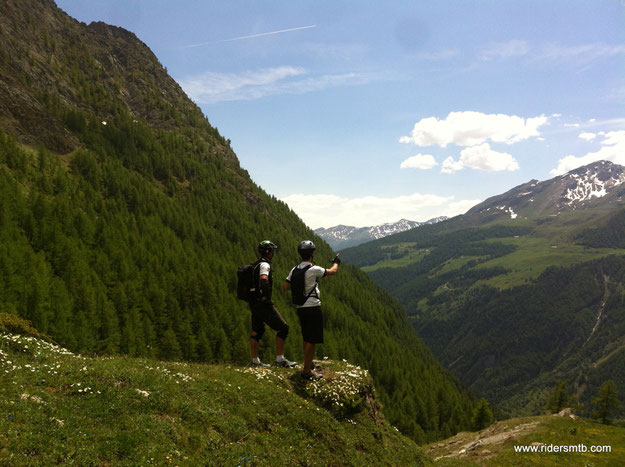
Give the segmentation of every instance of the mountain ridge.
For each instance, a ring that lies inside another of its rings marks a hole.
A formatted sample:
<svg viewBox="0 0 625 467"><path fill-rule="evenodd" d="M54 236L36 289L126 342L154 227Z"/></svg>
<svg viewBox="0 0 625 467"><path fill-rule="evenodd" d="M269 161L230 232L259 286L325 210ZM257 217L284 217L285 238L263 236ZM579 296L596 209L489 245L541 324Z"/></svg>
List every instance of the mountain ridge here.
<svg viewBox="0 0 625 467"><path fill-rule="evenodd" d="M492 197L472 208L467 212L468 216L479 215L491 220L499 214L509 215L512 220L519 216L528 218L549 215L558 215L564 210L582 209L603 203L621 203L625 194L625 189L614 189L625 183L625 167L613 163L609 161L598 161L570 171L564 174L542 182L535 180L522 184L500 195Z"/></svg>
<svg viewBox="0 0 625 467"><path fill-rule="evenodd" d="M325 228L318 228L313 231L329 243L332 248L339 250L358 245L365 242L378 239L424 225L430 225L447 219L447 216L440 216L428 220L424 222L411 221L406 219L402 219L393 223L386 223L374 226L359 227L349 226L341 224L333 227Z"/></svg>

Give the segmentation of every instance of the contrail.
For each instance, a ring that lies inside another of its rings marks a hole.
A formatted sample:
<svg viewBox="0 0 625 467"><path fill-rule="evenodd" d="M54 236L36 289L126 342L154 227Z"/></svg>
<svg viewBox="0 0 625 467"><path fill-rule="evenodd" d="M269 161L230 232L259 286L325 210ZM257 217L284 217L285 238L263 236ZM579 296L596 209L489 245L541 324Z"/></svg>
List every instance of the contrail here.
<svg viewBox="0 0 625 467"><path fill-rule="evenodd" d="M199 47L212 44L227 42L243 40L265 36L278 34L295 31L313 28L317 27L317 25L309 25L307 26L299 27L288 29L280 30L269 32L257 34L232 38L216 41L184 46L184 48L190 48Z"/></svg>

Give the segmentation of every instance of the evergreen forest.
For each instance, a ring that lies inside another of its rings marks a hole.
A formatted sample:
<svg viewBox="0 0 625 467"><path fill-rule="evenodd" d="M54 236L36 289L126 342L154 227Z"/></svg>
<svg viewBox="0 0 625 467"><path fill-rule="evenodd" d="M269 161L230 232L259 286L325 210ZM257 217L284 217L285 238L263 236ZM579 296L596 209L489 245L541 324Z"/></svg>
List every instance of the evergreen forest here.
<svg viewBox="0 0 625 467"><path fill-rule="evenodd" d="M50 1L9 2L2 7L6 25L0 37L8 45L0 55L0 80L24 103L19 112L7 103L0 122L0 310L29 320L36 329L72 351L93 355L128 355L159 359L248 364L250 316L247 304L236 299L236 268L257 258L256 245L268 238L280 247L274 259L274 302L292 328L285 348L287 358L302 361L300 328L289 296L280 291L283 278L298 261L297 242L311 238L317 245L316 263L327 267L334 253L286 205L258 187L240 165L228 141L184 94L145 45L129 32L97 22L88 26L70 19ZM370 370L388 422L420 443L469 429L476 398L440 365L414 331L402 307L355 266L342 265L338 276L323 280L321 285L325 317L325 344L318 346L317 355L350 362ZM267 362L273 358L273 335L269 331L261 343L261 355ZM0 92L0 100L6 104L10 98Z"/></svg>

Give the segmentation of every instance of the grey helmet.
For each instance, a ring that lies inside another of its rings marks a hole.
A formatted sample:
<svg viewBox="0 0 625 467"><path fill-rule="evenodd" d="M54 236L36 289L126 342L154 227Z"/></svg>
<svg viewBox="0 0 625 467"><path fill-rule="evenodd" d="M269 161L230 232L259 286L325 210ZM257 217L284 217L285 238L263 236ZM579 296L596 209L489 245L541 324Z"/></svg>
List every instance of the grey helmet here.
<svg viewBox="0 0 625 467"><path fill-rule="evenodd" d="M272 242L268 240L264 240L259 243L258 247L258 251L261 255L265 254L270 251L274 251L278 249L278 246L276 245Z"/></svg>
<svg viewBox="0 0 625 467"><path fill-rule="evenodd" d="M299 243L298 248L298 253L301 255L309 256L313 254L316 249L316 248L313 242L309 240L304 240Z"/></svg>

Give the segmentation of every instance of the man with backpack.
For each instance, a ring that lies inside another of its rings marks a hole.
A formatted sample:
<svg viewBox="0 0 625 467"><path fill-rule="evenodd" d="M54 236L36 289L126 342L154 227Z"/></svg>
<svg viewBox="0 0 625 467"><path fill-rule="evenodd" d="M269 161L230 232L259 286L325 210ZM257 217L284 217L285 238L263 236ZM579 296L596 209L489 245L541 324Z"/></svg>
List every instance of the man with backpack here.
<svg viewBox="0 0 625 467"><path fill-rule="evenodd" d="M250 336L250 347L252 359L252 366L266 367L270 365L261 362L258 356L259 342L265 331L265 324L277 332L276 337L276 356L275 365L283 367L292 367L297 364L286 359L283 354L284 343L289 331L289 326L277 310L272 300L272 293L273 275L271 269L271 261L278 247L268 239L258 244L259 259L247 267L248 274L252 273L250 279L251 283L247 297L251 312L252 322L252 330Z"/></svg>
<svg viewBox="0 0 625 467"><path fill-rule="evenodd" d="M301 326L303 339L304 365L302 376L306 379L319 379L323 376L313 371L313 361L316 344L323 343L323 322L318 278L337 274L340 261L337 254L333 260L333 266L328 269L319 266L313 265L312 260L316 248L313 242L309 240L304 240L299 243L298 249L302 262L291 270L284 284L284 290L291 290L293 302L297 308L297 313Z"/></svg>

